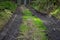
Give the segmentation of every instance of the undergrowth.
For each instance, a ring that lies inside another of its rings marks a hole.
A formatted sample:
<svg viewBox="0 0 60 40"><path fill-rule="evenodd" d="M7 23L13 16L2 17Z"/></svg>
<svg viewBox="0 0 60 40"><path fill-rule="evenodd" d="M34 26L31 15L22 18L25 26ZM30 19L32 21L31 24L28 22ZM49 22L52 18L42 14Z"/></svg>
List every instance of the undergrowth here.
<svg viewBox="0 0 60 40"><path fill-rule="evenodd" d="M8 1L4 1L0 2L0 29L1 31L4 26L8 21L12 15L15 10L17 6L15 3Z"/></svg>

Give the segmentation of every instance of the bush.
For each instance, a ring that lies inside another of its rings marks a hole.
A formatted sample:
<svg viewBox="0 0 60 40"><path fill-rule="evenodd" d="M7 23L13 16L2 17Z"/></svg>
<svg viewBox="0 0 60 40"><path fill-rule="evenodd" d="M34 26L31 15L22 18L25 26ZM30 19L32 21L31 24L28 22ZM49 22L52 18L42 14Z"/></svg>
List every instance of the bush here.
<svg viewBox="0 0 60 40"><path fill-rule="evenodd" d="M16 9L17 5L14 3L10 1L0 1L0 29L1 31L4 26L8 21L12 15L12 12Z"/></svg>
<svg viewBox="0 0 60 40"><path fill-rule="evenodd" d="M0 10L7 9L14 11L16 8L17 7L15 3L8 1L4 1L6 2L0 2Z"/></svg>

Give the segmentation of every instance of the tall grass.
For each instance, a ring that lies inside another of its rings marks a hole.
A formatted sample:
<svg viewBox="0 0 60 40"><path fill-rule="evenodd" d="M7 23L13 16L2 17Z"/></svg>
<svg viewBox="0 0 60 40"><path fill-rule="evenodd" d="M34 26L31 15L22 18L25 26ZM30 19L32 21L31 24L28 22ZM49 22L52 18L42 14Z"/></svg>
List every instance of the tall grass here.
<svg viewBox="0 0 60 40"><path fill-rule="evenodd" d="M12 15L12 12L15 11L15 10L17 6L15 3L8 1L4 1L0 2L0 29L1 31L4 26L8 21Z"/></svg>

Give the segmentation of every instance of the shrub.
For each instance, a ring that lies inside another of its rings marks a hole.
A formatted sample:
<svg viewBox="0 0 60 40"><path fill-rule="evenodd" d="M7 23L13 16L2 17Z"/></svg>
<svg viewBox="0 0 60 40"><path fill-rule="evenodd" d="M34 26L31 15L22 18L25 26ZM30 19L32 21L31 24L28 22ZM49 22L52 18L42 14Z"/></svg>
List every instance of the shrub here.
<svg viewBox="0 0 60 40"><path fill-rule="evenodd" d="M7 9L14 11L16 8L17 7L15 3L8 1L4 1L6 2L0 2L0 10Z"/></svg>

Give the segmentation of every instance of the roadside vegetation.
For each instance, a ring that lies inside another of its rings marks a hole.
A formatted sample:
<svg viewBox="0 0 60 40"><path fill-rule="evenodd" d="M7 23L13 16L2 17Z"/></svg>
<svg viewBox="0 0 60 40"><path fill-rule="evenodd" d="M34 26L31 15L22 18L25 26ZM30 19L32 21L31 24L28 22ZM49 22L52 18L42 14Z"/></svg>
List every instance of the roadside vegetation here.
<svg viewBox="0 0 60 40"><path fill-rule="evenodd" d="M60 20L60 7L57 8L51 12L50 13L51 15Z"/></svg>
<svg viewBox="0 0 60 40"><path fill-rule="evenodd" d="M31 2L31 6L35 9L40 12L45 13L48 15L46 16L50 15L53 16L58 19L60 19L60 11L59 13L60 9L60 5L58 4L60 4L60 0L34 0Z"/></svg>
<svg viewBox="0 0 60 40"><path fill-rule="evenodd" d="M10 1L4 1L0 2L0 31L8 21L12 15L17 6L16 4Z"/></svg>

